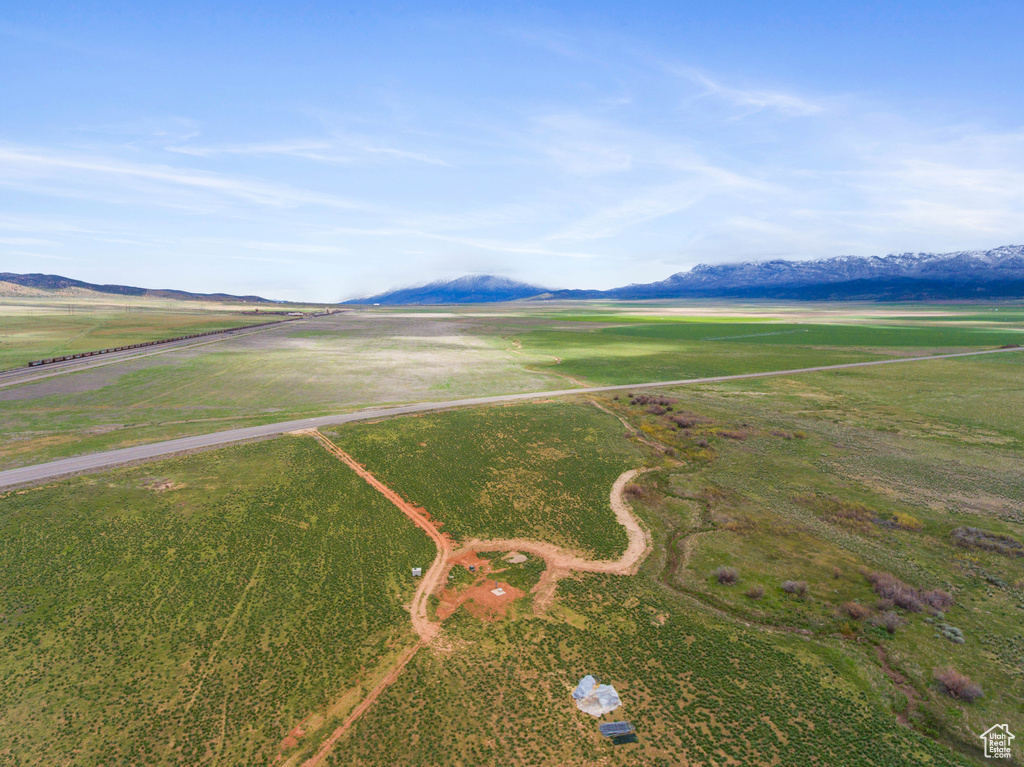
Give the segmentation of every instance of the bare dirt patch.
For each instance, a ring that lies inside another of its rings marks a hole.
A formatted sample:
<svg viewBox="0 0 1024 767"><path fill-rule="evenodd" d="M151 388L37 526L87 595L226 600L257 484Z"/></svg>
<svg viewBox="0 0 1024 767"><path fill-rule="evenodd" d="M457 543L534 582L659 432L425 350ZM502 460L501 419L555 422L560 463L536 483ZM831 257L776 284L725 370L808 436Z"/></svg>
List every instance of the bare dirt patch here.
<svg viewBox="0 0 1024 767"><path fill-rule="evenodd" d="M469 551L462 550L452 554L449 560L450 566L461 565L467 567L472 566L476 568L489 568L490 564L489 560L479 557L475 551Z"/></svg>
<svg viewBox="0 0 1024 767"><path fill-rule="evenodd" d="M188 486L183 483L178 483L172 480L152 478L146 481L143 486L158 493L182 489Z"/></svg>
<svg viewBox="0 0 1024 767"><path fill-rule="evenodd" d="M436 611L437 617L443 621L463 605L469 614L486 621L494 620L505 616L508 606L513 602L527 593L504 582L485 578L480 582L460 591L444 590L440 597L440 603ZM505 594L497 595L492 592L497 589L503 590Z"/></svg>

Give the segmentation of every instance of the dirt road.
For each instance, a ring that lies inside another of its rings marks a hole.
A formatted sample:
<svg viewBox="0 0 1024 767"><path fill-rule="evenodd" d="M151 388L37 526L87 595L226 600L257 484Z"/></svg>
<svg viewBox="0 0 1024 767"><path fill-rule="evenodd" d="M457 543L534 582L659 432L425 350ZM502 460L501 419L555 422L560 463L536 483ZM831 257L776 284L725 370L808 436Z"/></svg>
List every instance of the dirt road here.
<svg viewBox="0 0 1024 767"><path fill-rule="evenodd" d="M551 390L537 392L422 403L386 408L373 408L352 413L324 416L224 431L81 456L0 472L0 489L78 473L99 470L122 464L164 457L180 453L210 448L324 426L467 406L485 405L552 397L615 391L690 385L849 369L853 368L994 354L1021 352L1024 348L986 350L951 354L901 358L806 368L713 377L607 386L596 386L585 389Z"/></svg>
<svg viewBox="0 0 1024 767"><path fill-rule="evenodd" d="M316 767L321 764L337 742L360 716L374 703L381 693L396 680L409 662L423 644L421 641L407 649L399 658L396 664L387 674L349 714L340 726L333 731L322 743L314 755L302 763L302 767Z"/></svg>
<svg viewBox="0 0 1024 767"><path fill-rule="evenodd" d="M633 478L650 469L634 469L622 473L614 483L610 495L610 504L618 521L626 530L628 541L627 549L620 558L613 560L589 560L567 551L547 542L519 539L469 540L453 553L453 557L469 552L492 551L524 551L545 559L549 569L564 571L574 571L629 575L635 574L651 549L650 536L641 526L624 499L624 488Z"/></svg>
<svg viewBox="0 0 1024 767"><path fill-rule="evenodd" d="M370 472L325 436L316 430L308 431L330 452L347 465L399 509L415 524L426 532L437 546L438 551L433 563L421 580L414 594L410 612L414 629L423 642L429 642L438 632L441 626L430 621L426 611L427 599L436 588L443 571L445 571L452 547L452 543L449 536L440 532L432 522L424 509L415 507L381 482Z"/></svg>
<svg viewBox="0 0 1024 767"><path fill-rule="evenodd" d="M472 551L527 551L545 559L547 567L535 590L535 604L540 603L544 609L553 600L557 580L572 571L598 572L625 575L633 575L651 550L650 536L642 527L625 501L624 493L627 483L647 469L628 470L617 478L610 492L610 504L617 520L626 530L628 542L625 552L618 560L588 560L546 542L521 539L470 541L454 553L450 536L440 532L425 510L414 506L380 481L367 469L316 429L299 432L313 436L332 454L348 466L385 497L431 537L437 547L437 555L415 591L410 608L410 615L414 629L421 639L401 655L395 665L322 743L314 755L302 763L302 767L318 767L345 733L385 690L395 681L418 650L435 639L440 633L442 623L430 621L427 610L428 599L447 579L453 556Z"/></svg>

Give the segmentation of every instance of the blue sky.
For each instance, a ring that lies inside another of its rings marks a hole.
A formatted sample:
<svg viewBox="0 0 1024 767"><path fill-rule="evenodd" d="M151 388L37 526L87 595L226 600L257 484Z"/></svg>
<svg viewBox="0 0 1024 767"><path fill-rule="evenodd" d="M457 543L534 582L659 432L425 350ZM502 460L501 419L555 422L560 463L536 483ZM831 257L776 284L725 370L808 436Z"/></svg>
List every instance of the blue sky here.
<svg viewBox="0 0 1024 767"><path fill-rule="evenodd" d="M57 273L93 281L327 301L464 273L496 273L553 287L603 288L664 278L698 263L973 249L1024 242L1024 4L1017 2L819 2L452 3L148 3L6 4L0 25L0 271Z"/></svg>

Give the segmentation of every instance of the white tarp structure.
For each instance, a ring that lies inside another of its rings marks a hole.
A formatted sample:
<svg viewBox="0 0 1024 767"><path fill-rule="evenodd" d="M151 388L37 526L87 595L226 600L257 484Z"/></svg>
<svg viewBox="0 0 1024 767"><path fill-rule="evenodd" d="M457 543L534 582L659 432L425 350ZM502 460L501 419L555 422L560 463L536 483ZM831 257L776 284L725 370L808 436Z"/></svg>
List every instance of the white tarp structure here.
<svg viewBox="0 0 1024 767"><path fill-rule="evenodd" d="M572 697L577 700L581 700L587 696L596 683L596 679L591 675L586 675L580 682L572 694Z"/></svg>
<svg viewBox="0 0 1024 767"><path fill-rule="evenodd" d="M593 716L599 717L614 710L621 705L621 701L615 689L611 685L596 684L597 680L592 675L587 675L581 680L572 694L577 706L580 710Z"/></svg>

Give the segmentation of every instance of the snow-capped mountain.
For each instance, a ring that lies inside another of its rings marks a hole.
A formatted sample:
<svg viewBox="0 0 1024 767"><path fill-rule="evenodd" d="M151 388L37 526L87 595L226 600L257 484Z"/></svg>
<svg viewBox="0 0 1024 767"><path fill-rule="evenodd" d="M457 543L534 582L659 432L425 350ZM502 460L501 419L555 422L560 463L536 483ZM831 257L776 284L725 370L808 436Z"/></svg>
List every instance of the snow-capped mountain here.
<svg viewBox="0 0 1024 767"><path fill-rule="evenodd" d="M346 303L391 305L414 304L427 305L465 303L484 303L508 301L532 297L546 293L546 288L491 275L469 275L454 280L438 281L422 285L390 291L374 296L347 301Z"/></svg>
<svg viewBox="0 0 1024 767"><path fill-rule="evenodd" d="M605 298L628 299L697 297L727 297L847 300L897 300L999 298L1024 297L1024 246L1014 245L983 251L963 251L951 253L907 253L867 257L843 256L826 259L801 261L778 260L697 266L654 283L636 284L604 291L557 291L550 295L555 298Z"/></svg>

